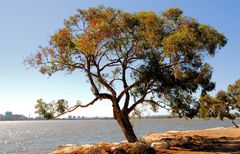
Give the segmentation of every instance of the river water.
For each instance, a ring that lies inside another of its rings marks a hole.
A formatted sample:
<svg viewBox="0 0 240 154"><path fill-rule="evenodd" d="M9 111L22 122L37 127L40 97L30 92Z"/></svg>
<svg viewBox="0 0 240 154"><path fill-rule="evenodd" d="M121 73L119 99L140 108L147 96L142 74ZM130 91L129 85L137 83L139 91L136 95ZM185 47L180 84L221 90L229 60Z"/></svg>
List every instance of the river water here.
<svg viewBox="0 0 240 154"><path fill-rule="evenodd" d="M54 121L0 121L0 154L47 154L52 152L58 145L65 144L74 144L93 143L102 141L117 142L121 141L125 139L119 127L114 120L58 120ZM146 134L151 131L156 132L163 132L173 130L191 130L204 129L216 127L226 127L233 126L230 120L226 120L222 121L218 120L209 120L207 121L199 119L188 120L180 119L143 119L139 120L134 120L134 129L138 137ZM235 122L240 124L240 118Z"/></svg>

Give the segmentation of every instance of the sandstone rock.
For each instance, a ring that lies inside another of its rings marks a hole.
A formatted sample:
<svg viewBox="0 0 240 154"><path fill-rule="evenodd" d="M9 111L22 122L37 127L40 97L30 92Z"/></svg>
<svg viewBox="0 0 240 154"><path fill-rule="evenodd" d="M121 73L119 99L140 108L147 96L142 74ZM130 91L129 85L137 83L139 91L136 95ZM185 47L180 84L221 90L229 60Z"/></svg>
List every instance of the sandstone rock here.
<svg viewBox="0 0 240 154"><path fill-rule="evenodd" d="M127 143L121 143L116 145L115 145L111 147L111 151L119 151L123 150L126 151L126 150L129 146L129 144Z"/></svg>
<svg viewBox="0 0 240 154"><path fill-rule="evenodd" d="M118 145L118 143L112 143L104 142L101 142L97 143L94 145L101 149L107 152L110 151L111 151L111 149L114 145Z"/></svg>
<svg viewBox="0 0 240 154"><path fill-rule="evenodd" d="M69 147L78 146L75 144L66 144L62 145L60 145L56 148L58 149L61 149Z"/></svg>
<svg viewBox="0 0 240 154"><path fill-rule="evenodd" d="M155 150L152 147L145 143L139 142L135 142L137 143L122 143L118 145L112 147L111 152L114 154L155 154Z"/></svg>
<svg viewBox="0 0 240 154"><path fill-rule="evenodd" d="M193 142L193 138L189 136L184 136L181 141L181 142L183 146L186 145L191 144Z"/></svg>
<svg viewBox="0 0 240 154"><path fill-rule="evenodd" d="M86 144L84 145L66 145L60 146L56 151L55 150L53 154L104 154L107 152L103 149L105 148L101 148L95 145L90 144Z"/></svg>
<svg viewBox="0 0 240 154"><path fill-rule="evenodd" d="M168 143L163 141L164 142L153 142L151 145L151 147L158 149L160 148L161 149L168 149L170 146Z"/></svg>
<svg viewBox="0 0 240 154"><path fill-rule="evenodd" d="M113 154L155 154L155 150L152 147L145 143L139 142L135 142L137 143L122 143L116 146L113 146L112 149L111 148Z"/></svg>
<svg viewBox="0 0 240 154"><path fill-rule="evenodd" d="M168 151L182 149L190 149L196 151L200 151L202 150L215 148L215 150L218 150L220 142L231 142L226 145L224 150L231 148L232 144L232 138L239 138L240 129L230 128L224 128L220 129L216 127L215 129L191 131L184 131L178 132L172 131L165 133L150 133L140 139L141 142L133 143L129 143L125 142L121 143L114 143L100 142L95 144L81 145L69 144L58 146L58 147L54 154L152 154L156 153L159 154L164 153L168 153ZM240 141L236 140L237 144ZM230 148L229 147L230 144Z"/></svg>
<svg viewBox="0 0 240 154"><path fill-rule="evenodd" d="M128 143L128 141L126 140L122 141L120 142L122 143Z"/></svg>
<svg viewBox="0 0 240 154"><path fill-rule="evenodd" d="M175 131L171 130L173 131L169 131L165 133L171 133L169 134L174 133L179 133L181 131Z"/></svg>
<svg viewBox="0 0 240 154"><path fill-rule="evenodd" d="M156 132L151 131L147 133L147 136L154 134L156 134Z"/></svg>
<svg viewBox="0 0 240 154"><path fill-rule="evenodd" d="M135 142L137 143L133 143L131 144L129 149L127 149L126 153L129 154L155 154L155 150L149 145L145 143L139 142Z"/></svg>

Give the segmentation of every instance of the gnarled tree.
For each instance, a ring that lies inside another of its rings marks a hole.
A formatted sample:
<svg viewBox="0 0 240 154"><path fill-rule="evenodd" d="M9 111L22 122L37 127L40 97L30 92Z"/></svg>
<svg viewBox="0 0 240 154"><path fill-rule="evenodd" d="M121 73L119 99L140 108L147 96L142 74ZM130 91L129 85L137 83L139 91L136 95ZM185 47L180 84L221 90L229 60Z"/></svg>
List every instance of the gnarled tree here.
<svg viewBox="0 0 240 154"><path fill-rule="evenodd" d="M159 107L167 109L180 116L192 117L198 112L199 106L199 102L192 97L192 94L199 90L205 93L214 89L215 85L211 80L212 71L211 66L203 61L206 56L214 56L217 49L223 47L226 43L226 39L224 35L218 32L213 28L207 25L201 24L191 17L184 16L182 10L175 8L171 8L158 15L150 11L143 11L135 13L130 13L111 8L106 8L102 6L95 8L90 8L86 10L78 10L76 14L64 21L65 26L51 36L48 47L41 47L37 53L27 58L25 62L32 66L38 68L41 73L51 75L56 72L61 71L72 72L76 70L81 70L89 81L92 92L95 97L92 101L84 105L79 103L69 109L65 101L60 101L55 105L51 104L49 106L42 102L37 106L38 112L51 118L56 117L81 107L87 107L94 104L99 100L107 100L111 101L113 109L113 115L121 128L125 136L129 142L135 142L137 139L129 119L129 114L135 110L138 105L143 104L150 104L155 111Z"/></svg>
<svg viewBox="0 0 240 154"><path fill-rule="evenodd" d="M225 118L232 120L232 123L237 127L239 127L234 121L236 118L240 116L240 80L237 80L234 84L230 84L228 87L227 91L220 90L214 97L213 95L213 97L208 94L202 95L200 98L200 116L203 118L218 118L222 120Z"/></svg>

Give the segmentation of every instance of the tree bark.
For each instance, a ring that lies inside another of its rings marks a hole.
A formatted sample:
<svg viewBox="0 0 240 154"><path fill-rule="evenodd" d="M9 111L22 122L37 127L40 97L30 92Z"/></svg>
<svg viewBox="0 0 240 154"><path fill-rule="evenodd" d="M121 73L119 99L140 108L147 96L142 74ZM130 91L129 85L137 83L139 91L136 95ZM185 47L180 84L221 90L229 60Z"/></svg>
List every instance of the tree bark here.
<svg viewBox="0 0 240 154"><path fill-rule="evenodd" d="M235 120L232 120L232 124L237 128L239 128L239 126L233 121Z"/></svg>
<svg viewBox="0 0 240 154"><path fill-rule="evenodd" d="M129 118L127 114L121 114L121 118L116 119L124 134L128 142L132 143L138 141L138 140L135 134L131 123L130 122Z"/></svg>
<svg viewBox="0 0 240 154"><path fill-rule="evenodd" d="M138 140L135 134L132 126L129 120L128 112L124 111L124 110L122 111L119 106L118 103L117 99L113 97L112 102L113 112L114 118L117 122L122 130L122 131L124 134L128 142L132 143L138 141Z"/></svg>

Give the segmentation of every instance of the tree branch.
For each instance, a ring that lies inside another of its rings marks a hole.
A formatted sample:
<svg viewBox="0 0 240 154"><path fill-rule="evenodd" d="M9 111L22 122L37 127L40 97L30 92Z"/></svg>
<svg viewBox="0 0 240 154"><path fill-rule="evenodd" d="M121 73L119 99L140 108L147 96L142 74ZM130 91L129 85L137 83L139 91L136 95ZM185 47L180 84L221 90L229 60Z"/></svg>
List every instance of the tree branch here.
<svg viewBox="0 0 240 154"><path fill-rule="evenodd" d="M121 98L125 95L124 94L133 88L133 87L142 82L142 80L140 79L134 82L134 83L127 87L121 92L117 98L118 101L122 99Z"/></svg>
<svg viewBox="0 0 240 154"><path fill-rule="evenodd" d="M119 66L121 64L117 64L120 60L121 59L117 59L113 61L109 63L108 63L102 67L100 67L102 68L98 70L101 72L102 71L107 67L115 66Z"/></svg>
<svg viewBox="0 0 240 154"><path fill-rule="evenodd" d="M115 82L114 81L120 80L118 81L122 81L122 79L120 78L116 78L112 79L109 83L109 85L111 85Z"/></svg>
<svg viewBox="0 0 240 154"><path fill-rule="evenodd" d="M123 73L122 72L122 76L123 86L125 90L128 86L126 79L126 66L124 65L122 65ZM130 97L129 91L125 91L127 92L124 94L126 94L125 99L123 110L124 111L128 108ZM119 101L120 101L120 100L118 97Z"/></svg>
<svg viewBox="0 0 240 154"><path fill-rule="evenodd" d="M135 109L137 105L143 103L145 96L141 96L143 97L131 105L131 107L127 109L127 113L129 113Z"/></svg>
<svg viewBox="0 0 240 154"><path fill-rule="evenodd" d="M105 87L111 92L113 96L116 96L116 91L105 81L104 80L101 74L100 70L99 65L98 66L96 62L93 58L92 61L92 62L95 67L96 67L97 73L97 77L96 77L101 84Z"/></svg>
<svg viewBox="0 0 240 154"><path fill-rule="evenodd" d="M94 94L96 97L99 93L99 91L94 82L92 77L90 63L90 59L89 61L86 57L87 61L87 73L89 80L94 92Z"/></svg>
<svg viewBox="0 0 240 154"><path fill-rule="evenodd" d="M71 107L64 112L57 115L52 118L56 118L63 115L67 113L69 113L75 110L80 107L83 108L85 108L91 105L92 105L97 101L103 99L107 99L111 100L112 98L112 96L106 93L100 93L97 97L87 104L83 105L79 104L74 105L76 106Z"/></svg>
<svg viewBox="0 0 240 154"><path fill-rule="evenodd" d="M94 99L89 103L85 105L77 104L75 106L71 107L64 112L57 115L52 118L56 118L63 115L67 113L69 113L75 110L80 107L84 108L94 104L98 99L99 99L101 98L97 97Z"/></svg>

